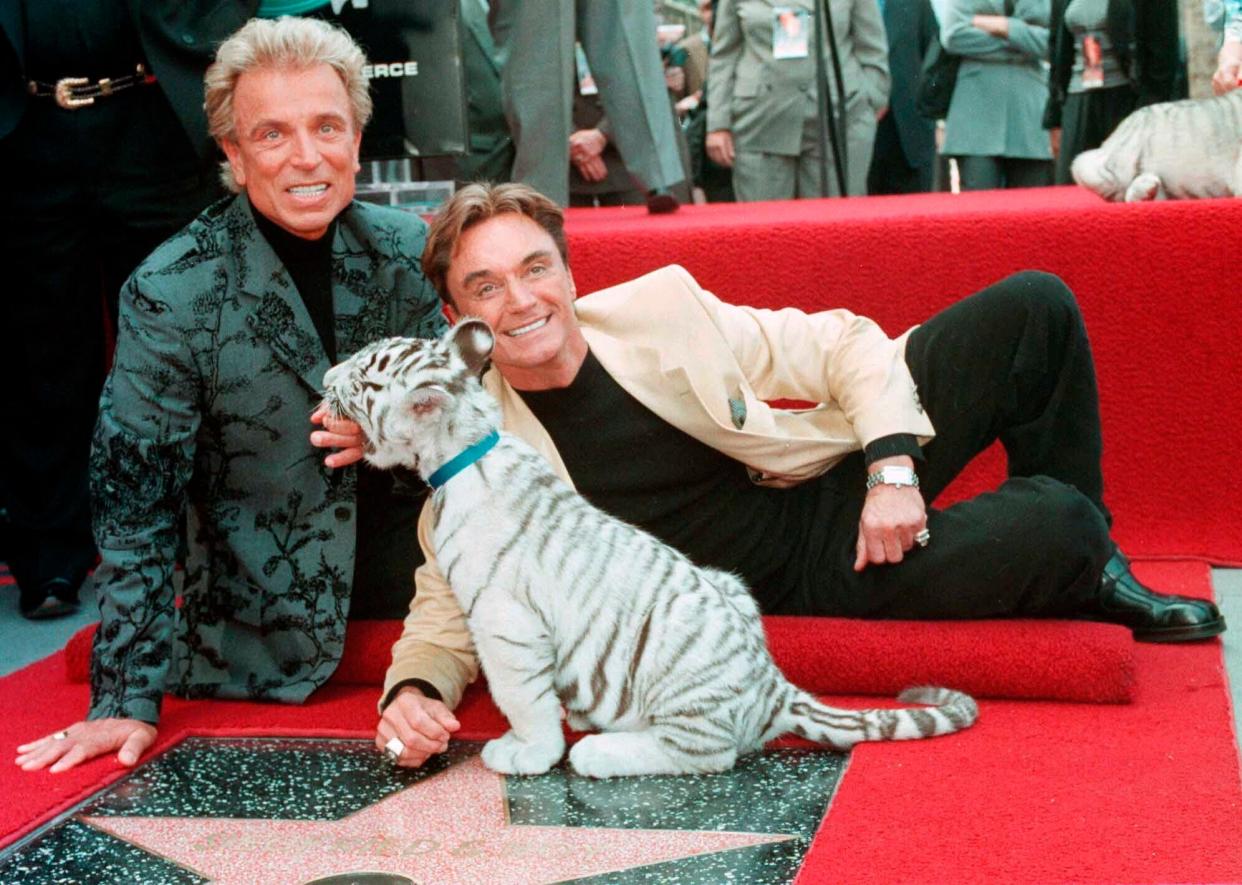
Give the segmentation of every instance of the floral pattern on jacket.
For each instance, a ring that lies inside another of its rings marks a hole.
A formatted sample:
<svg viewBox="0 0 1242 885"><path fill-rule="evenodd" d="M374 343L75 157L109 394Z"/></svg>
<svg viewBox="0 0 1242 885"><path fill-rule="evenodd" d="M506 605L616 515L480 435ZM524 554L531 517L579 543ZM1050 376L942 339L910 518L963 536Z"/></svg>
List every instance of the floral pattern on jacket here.
<svg viewBox="0 0 1242 885"><path fill-rule="evenodd" d="M145 261L123 287L115 362L101 398L90 467L94 526L103 564L95 573L102 613L91 666L91 718L124 717L155 722L165 690L185 696L301 701L331 675L342 653L354 565L356 468L330 471L309 441L309 416L317 404L328 359L293 281L259 232L244 194L213 205ZM426 226L412 214L355 202L339 218L332 247L332 290L341 359L373 339L394 335L436 336L445 328L439 301L418 267ZM184 529L187 560L178 590L174 565Z"/></svg>

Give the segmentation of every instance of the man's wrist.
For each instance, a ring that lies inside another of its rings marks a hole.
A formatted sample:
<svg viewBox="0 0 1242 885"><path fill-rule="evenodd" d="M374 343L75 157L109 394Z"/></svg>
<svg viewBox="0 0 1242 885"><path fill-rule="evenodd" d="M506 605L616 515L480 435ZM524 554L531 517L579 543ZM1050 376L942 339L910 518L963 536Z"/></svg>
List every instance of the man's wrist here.
<svg viewBox="0 0 1242 885"><path fill-rule="evenodd" d="M878 438L867 444L864 449L864 455L866 466L870 469L879 462L900 464L906 462L891 460L899 456L906 456L911 459L910 463L925 460L916 436L912 434L898 433Z"/></svg>
<svg viewBox="0 0 1242 885"><path fill-rule="evenodd" d="M384 698L380 706L381 711L387 707L403 690L408 688L417 690L421 694L429 699L442 701L442 695L436 687L425 680L413 678L399 681L392 687Z"/></svg>

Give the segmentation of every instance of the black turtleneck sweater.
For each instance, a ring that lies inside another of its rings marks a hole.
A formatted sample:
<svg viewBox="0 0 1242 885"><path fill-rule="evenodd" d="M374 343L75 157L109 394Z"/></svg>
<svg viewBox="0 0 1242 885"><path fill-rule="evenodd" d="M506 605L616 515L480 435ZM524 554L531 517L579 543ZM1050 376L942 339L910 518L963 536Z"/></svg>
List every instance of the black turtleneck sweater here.
<svg viewBox="0 0 1242 885"><path fill-rule="evenodd" d="M408 470L380 471L361 463L355 469L357 473L356 551L349 619L405 618L413 592L413 571L423 562L415 531L426 489L420 478ZM301 238L280 227L260 213L252 210L257 226L283 264L308 311L331 364L338 361L332 285L332 245L338 220L334 220L324 235L316 240ZM345 475L338 469L333 477Z"/></svg>

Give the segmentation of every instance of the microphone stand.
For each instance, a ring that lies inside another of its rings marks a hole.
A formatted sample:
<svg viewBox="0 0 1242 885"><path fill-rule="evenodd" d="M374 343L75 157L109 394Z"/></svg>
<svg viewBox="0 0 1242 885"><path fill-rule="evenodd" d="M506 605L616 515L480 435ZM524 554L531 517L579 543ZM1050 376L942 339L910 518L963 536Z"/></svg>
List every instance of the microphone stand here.
<svg viewBox="0 0 1242 885"><path fill-rule="evenodd" d="M847 159L845 145L845 131L846 127L845 108L846 102L841 71L840 58L832 21L827 8L827 0L817 0L816 5L814 37L816 68L819 138L819 155L820 189L822 197L828 197L827 147L831 144L835 170L840 196L847 196L846 183ZM837 95L835 105L829 90L823 45L824 41L821 35L824 26L831 54Z"/></svg>

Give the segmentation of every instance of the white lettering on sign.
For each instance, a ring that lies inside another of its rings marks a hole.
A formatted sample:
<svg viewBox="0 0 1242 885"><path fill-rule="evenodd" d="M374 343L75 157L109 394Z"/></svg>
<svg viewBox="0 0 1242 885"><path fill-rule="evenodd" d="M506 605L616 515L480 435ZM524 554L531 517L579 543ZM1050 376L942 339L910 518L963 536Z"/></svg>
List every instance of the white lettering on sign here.
<svg viewBox="0 0 1242 885"><path fill-rule="evenodd" d="M364 66L362 70L363 76L368 79L388 78L411 77L419 75L418 62L414 60L401 62L383 63Z"/></svg>
<svg viewBox="0 0 1242 885"><path fill-rule="evenodd" d="M347 2L355 9L364 9L368 7L369 0L331 0L331 4L333 13L339 15L344 8Z"/></svg>

